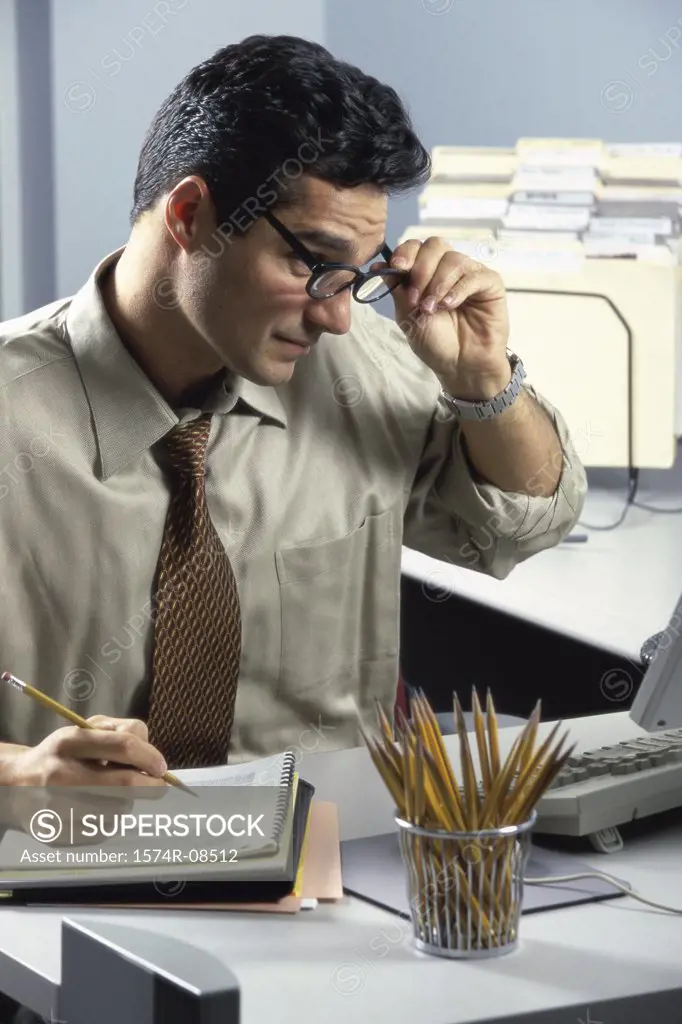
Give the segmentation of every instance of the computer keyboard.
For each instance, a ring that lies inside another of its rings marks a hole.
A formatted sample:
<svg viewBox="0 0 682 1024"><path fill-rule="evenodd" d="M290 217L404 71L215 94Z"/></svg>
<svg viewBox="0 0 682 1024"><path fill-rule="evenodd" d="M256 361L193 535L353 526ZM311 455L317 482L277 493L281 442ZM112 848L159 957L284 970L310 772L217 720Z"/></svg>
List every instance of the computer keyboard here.
<svg viewBox="0 0 682 1024"><path fill-rule="evenodd" d="M597 850L608 853L624 845L617 827L628 822L682 806L682 728L649 734L624 714L602 716L595 716L590 719L566 720L564 724L569 732L571 742L579 742L574 755L538 803L535 832L572 836L587 836Z"/></svg>

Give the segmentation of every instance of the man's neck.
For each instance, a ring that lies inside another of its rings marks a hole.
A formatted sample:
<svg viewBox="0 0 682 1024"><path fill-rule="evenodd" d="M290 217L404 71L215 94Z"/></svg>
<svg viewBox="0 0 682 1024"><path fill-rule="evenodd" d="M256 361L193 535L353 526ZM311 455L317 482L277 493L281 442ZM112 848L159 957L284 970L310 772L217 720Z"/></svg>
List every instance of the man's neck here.
<svg viewBox="0 0 682 1024"><path fill-rule="evenodd" d="M152 293L152 285L147 274L134 266L135 258L125 248L119 259L100 280L100 288L104 305L120 340L162 396L172 408L201 407L208 396L226 375L225 368L207 346L199 340L182 320L178 311L160 309L149 298Z"/></svg>
<svg viewBox="0 0 682 1024"><path fill-rule="evenodd" d="M172 401L166 400L175 408L202 408L206 401L227 378L227 371L223 368L212 376L190 385Z"/></svg>

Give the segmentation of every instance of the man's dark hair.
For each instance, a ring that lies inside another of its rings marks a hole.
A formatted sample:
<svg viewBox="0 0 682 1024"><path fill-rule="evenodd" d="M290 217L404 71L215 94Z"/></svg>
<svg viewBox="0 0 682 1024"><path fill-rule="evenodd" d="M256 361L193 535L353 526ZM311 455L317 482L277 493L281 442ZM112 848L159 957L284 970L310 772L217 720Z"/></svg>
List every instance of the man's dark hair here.
<svg viewBox="0 0 682 1024"><path fill-rule="evenodd" d="M219 50L209 59L192 69L163 103L150 126L141 150L134 189L132 223L186 175L197 174L205 180L215 207L218 223L223 224L243 203L253 218L272 205L285 205L295 198L301 171L343 188L372 183L388 195L413 189L430 177L430 155L416 136L408 114L394 89L331 55L321 44L295 37L255 35Z"/></svg>

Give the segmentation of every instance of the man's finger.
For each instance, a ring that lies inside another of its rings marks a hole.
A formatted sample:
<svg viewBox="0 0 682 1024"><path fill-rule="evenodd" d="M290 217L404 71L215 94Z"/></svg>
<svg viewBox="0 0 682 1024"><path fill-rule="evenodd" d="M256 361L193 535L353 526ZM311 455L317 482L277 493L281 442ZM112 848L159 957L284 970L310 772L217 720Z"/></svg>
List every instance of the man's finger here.
<svg viewBox="0 0 682 1024"><path fill-rule="evenodd" d="M80 760L103 760L133 767L158 777L166 772L167 766L160 752L150 744L132 732L99 730L87 730L74 726L59 730L52 735L52 752L61 758Z"/></svg>
<svg viewBox="0 0 682 1024"><path fill-rule="evenodd" d="M451 311L462 305L466 300L476 295L484 299L498 299L496 275L482 266L479 270L465 274L458 280L456 284L440 296L439 302Z"/></svg>
<svg viewBox="0 0 682 1024"><path fill-rule="evenodd" d="M480 275L485 269L471 260L451 260L446 256L440 262L427 286L424 290L421 303L424 307L426 299L432 299L431 311L448 296L452 295L466 283L467 288L471 287L472 281L474 289L480 287Z"/></svg>
<svg viewBox="0 0 682 1024"><path fill-rule="evenodd" d="M143 740L148 741L148 727L146 723L138 719L115 719L110 716L98 715L93 715L87 719L89 723L99 728L129 732L139 736Z"/></svg>
<svg viewBox="0 0 682 1024"><path fill-rule="evenodd" d="M109 764L103 773L107 776L107 785L124 787L136 789L140 788L140 798L152 798L163 795L169 788L169 784L159 777L148 775L142 772L132 772L124 767ZM135 798L139 795L135 792Z"/></svg>
<svg viewBox="0 0 682 1024"><path fill-rule="evenodd" d="M420 247L408 269L408 278L402 283L408 301L412 306L416 306L431 293L432 282L436 274L453 273L453 269L467 258L455 253L447 247L441 238L429 238ZM444 260L447 260L447 266L443 267Z"/></svg>
<svg viewBox="0 0 682 1024"><path fill-rule="evenodd" d="M408 239L397 246L393 251L390 265L398 269L409 269L413 264L419 250L423 244L420 240L414 239Z"/></svg>

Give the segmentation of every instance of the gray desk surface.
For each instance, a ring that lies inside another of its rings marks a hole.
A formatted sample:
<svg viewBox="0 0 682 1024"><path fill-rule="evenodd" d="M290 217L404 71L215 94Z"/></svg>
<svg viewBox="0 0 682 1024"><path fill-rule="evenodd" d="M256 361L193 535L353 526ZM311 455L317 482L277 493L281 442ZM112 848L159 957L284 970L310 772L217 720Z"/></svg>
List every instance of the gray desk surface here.
<svg viewBox="0 0 682 1024"><path fill-rule="evenodd" d="M572 637L639 663L639 649L646 638L665 628L682 592L682 515L663 515L632 507L618 529L605 531L575 529L589 534L587 543L563 544L540 553L520 564L502 581L434 559L406 547L403 551L402 569L406 575L429 583L434 601L446 601L450 592ZM605 524L617 521L624 506L625 490L623 483L617 488L592 488L582 516L587 523ZM645 503L666 507L682 506L682 481L674 486L643 489L638 497Z"/></svg>
<svg viewBox="0 0 682 1024"><path fill-rule="evenodd" d="M28 975L35 979L30 989L33 1008L49 1016L60 977L60 929L63 916L87 920L122 921L149 932L150 949L156 932L180 938L223 959L240 980L243 1024L316 1021L335 1022L418 1021L428 1024L457 1024L514 1019L521 1014L540 1014L532 1020L629 1024L649 1017L631 1016L608 1001L682 987L682 919L654 910L627 898L524 917L519 949L503 958L469 963L447 961L417 953L412 947L408 923L356 899L287 917L160 910L151 912L69 911L46 909L0 910L0 988L26 1000ZM384 831L391 814L389 802L363 748L336 753L304 755L298 769L317 786L317 796L339 803L343 837ZM632 841L620 854L587 858L596 866L624 877L647 897L682 907L681 868L682 824L651 837ZM503 730L503 754L518 730ZM609 716L617 732L627 716ZM449 749L456 751L456 737L446 738Z"/></svg>

